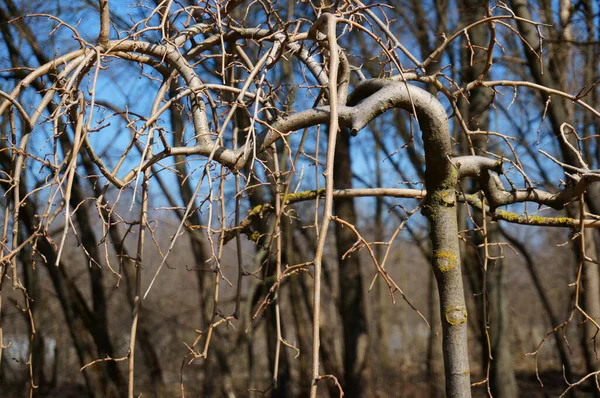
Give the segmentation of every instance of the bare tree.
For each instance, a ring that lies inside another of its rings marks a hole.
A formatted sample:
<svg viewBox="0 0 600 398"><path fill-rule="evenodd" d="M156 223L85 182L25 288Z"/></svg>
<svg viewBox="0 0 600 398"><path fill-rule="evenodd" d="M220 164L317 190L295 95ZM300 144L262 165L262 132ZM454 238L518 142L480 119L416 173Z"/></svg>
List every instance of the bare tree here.
<svg viewBox="0 0 600 398"><path fill-rule="evenodd" d="M392 302L402 299L427 328L431 325L394 274L402 264L393 264L392 247L408 231L429 231L430 242L422 245L437 283L446 397L469 397L473 386L485 385L490 396L515 396L517 389L510 344L505 253L498 222L574 230L577 261L570 313L559 320L544 294L540 294L554 327L549 334L567 330L579 318L587 324L581 340L588 366L580 381L569 380L565 393L598 374L592 354L598 329L598 276L594 230L598 225L596 149L599 110L596 66L589 57L585 77L572 81L558 69L569 53L543 53L543 24L535 21L525 2L499 3L460 1L454 14L447 2L430 2L436 13L427 13L422 2L386 6L356 1L331 4L252 2L157 2L125 10L106 0L80 3L87 13L81 22L49 4L37 13L9 0L0 7L2 50L0 182L4 195L0 291L10 295L27 324L28 380L31 394L44 382L44 343L51 331L36 326L44 293L37 284L47 275L65 320L89 396L183 395L235 395L238 389L280 396L317 395L319 383L326 383L329 395L371 397L384 381L372 378L373 366L385 366L370 353L392 350L389 340L373 351L368 314L392 314L372 310L366 296L374 282L384 286ZM547 115L558 151L531 150L532 121L510 117L509 108L533 99L542 124ZM474 331L482 336L482 380L471 379L468 312L477 313ZM184 293L185 277L172 286L167 282L172 268L195 272L193 294ZM508 70L502 61L507 48L525 58L528 74ZM574 13L561 1L559 41L574 40L569 28ZM471 266L473 300L464 293L462 269L464 255ZM362 139L375 141L376 156L356 157ZM166 355L167 339L185 342L176 356ZM358 197L377 198L372 218ZM382 218L384 207L401 214L400 222ZM4 322L0 326L0 355L7 347ZM389 16L413 22L398 30ZM541 290L529 254L525 254L535 285ZM387 199L402 200L402 212L383 201ZM188 305L162 305L167 295ZM429 376L433 376L434 349L429 347ZM593 38L594 17L586 19L590 42ZM168 324L172 334L157 334L160 324ZM594 13L593 5L581 2L582 13ZM544 20L555 11L550 4L543 10ZM123 276L125 292L114 294Z"/></svg>

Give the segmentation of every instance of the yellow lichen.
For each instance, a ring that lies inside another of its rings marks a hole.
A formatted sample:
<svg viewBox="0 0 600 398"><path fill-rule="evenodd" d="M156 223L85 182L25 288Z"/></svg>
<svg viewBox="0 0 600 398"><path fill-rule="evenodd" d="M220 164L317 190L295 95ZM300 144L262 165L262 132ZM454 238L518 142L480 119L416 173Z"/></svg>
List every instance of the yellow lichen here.
<svg viewBox="0 0 600 398"><path fill-rule="evenodd" d="M456 197L455 193L453 189L446 189L444 190L436 193L432 195L432 199L433 203L438 203L443 205L446 207L451 207L455 205L456 203Z"/></svg>
<svg viewBox="0 0 600 398"><path fill-rule="evenodd" d="M433 255L434 257L435 264L438 270L442 272L446 272L451 270L457 268L458 264L456 255L450 252L440 251L434 251Z"/></svg>
<svg viewBox="0 0 600 398"><path fill-rule="evenodd" d="M454 326L466 323L467 319L467 312L465 307L457 306L452 306L445 309L445 316L446 320L450 325Z"/></svg>
<svg viewBox="0 0 600 398"><path fill-rule="evenodd" d="M261 235L258 231L255 231L248 235L248 239L255 243L258 243L259 239L260 239Z"/></svg>
<svg viewBox="0 0 600 398"><path fill-rule="evenodd" d="M443 203L449 206L452 206L456 204L456 199L453 191L444 191L440 196Z"/></svg>
<svg viewBox="0 0 600 398"><path fill-rule="evenodd" d="M563 226L566 227L574 227L575 223L573 219L568 217L553 217L533 216L521 215L516 213L500 210L496 210L495 214L496 218L509 222L533 225Z"/></svg>
<svg viewBox="0 0 600 398"><path fill-rule="evenodd" d="M559 218L555 218L555 222L561 225L568 225L575 226L575 224L574 220L568 217L557 217Z"/></svg>
<svg viewBox="0 0 600 398"><path fill-rule="evenodd" d="M458 179L458 169L454 167L451 167L449 182L453 184L453 185L456 184L456 183Z"/></svg>
<svg viewBox="0 0 600 398"><path fill-rule="evenodd" d="M264 213L273 210L273 206L269 203L262 205L258 205L248 211L249 216L259 216L261 219L264 215Z"/></svg>
<svg viewBox="0 0 600 398"><path fill-rule="evenodd" d="M288 194L285 196L284 203L287 204L293 203L301 201L314 199L322 196L325 192L325 188L322 188L318 190L311 190L294 193Z"/></svg>
<svg viewBox="0 0 600 398"><path fill-rule="evenodd" d="M248 212L250 214L248 215L253 215L258 214L262 211L263 205L258 205L256 206Z"/></svg>
<svg viewBox="0 0 600 398"><path fill-rule="evenodd" d="M449 189L453 190L456 185L458 181L458 170L455 166L451 166L449 174L446 178L442 181L441 186L442 189Z"/></svg>

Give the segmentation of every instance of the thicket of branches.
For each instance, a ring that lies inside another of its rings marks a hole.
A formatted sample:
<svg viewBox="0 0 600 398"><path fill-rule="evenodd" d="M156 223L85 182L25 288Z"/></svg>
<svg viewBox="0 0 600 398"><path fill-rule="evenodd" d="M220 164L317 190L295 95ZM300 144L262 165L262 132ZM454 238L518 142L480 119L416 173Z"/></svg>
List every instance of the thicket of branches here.
<svg viewBox="0 0 600 398"><path fill-rule="evenodd" d="M599 394L596 338L600 325L600 279L597 256L600 220L599 163L600 8L594 1L459 1L335 2L149 1L128 5L120 1L38 2L3 0L0 6L0 151L2 206L0 277L0 370L2 390L46 397L54 393L94 396L318 396L426 396L468 397L473 393L505 398L540 391L573 395L586 388ZM536 374L540 385L526 388L516 379L527 370ZM530 336L520 322L530 322Z"/></svg>

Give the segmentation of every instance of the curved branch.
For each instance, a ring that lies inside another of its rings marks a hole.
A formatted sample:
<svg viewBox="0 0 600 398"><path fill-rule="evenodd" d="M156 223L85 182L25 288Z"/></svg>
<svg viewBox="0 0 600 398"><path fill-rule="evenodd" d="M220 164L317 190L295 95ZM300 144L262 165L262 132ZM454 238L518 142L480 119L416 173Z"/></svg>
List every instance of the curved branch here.
<svg viewBox="0 0 600 398"><path fill-rule="evenodd" d="M483 174L479 180L482 191L483 190L492 210L505 205L521 202L533 202L550 207L557 210L561 210L569 203L576 199L585 192L588 186L592 183L600 181L600 175L591 173L575 176L571 176L571 180L564 189L554 194L537 189L529 189L513 191L509 191L505 190L499 176L488 171L487 175Z"/></svg>
<svg viewBox="0 0 600 398"><path fill-rule="evenodd" d="M0 91L0 97L3 97L15 107L19 113L23 121L24 122L25 122L27 126L27 130L32 130L34 126L30 118L25 110L19 102L9 94L1 90Z"/></svg>
<svg viewBox="0 0 600 398"><path fill-rule="evenodd" d="M467 314L460 265L460 253L456 237L458 234L455 186L458 182L458 174L450 159L452 151L448 120L445 110L439 101L425 90L400 82L392 82L381 79L372 79L361 83L352 94L348 101L349 106L355 104L351 119L351 130L357 132L369 123L372 119L393 107L401 108L410 112L414 110L423 136L426 164L425 179L427 192L423 212L430 222L433 254L433 268L438 283L443 331L443 346L446 380L446 392L449 397L470 397L470 375L468 359L467 328Z"/></svg>

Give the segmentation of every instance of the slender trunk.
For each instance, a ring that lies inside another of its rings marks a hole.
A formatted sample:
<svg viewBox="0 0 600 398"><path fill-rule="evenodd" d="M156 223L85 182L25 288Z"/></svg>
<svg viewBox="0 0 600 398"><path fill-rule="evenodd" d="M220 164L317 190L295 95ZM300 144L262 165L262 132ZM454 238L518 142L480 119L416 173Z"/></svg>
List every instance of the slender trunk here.
<svg viewBox="0 0 600 398"><path fill-rule="evenodd" d="M366 306L363 289L360 258L358 253L353 253L342 259L344 255L355 243L356 237L350 229L336 222L335 228L336 246L339 264L338 276L340 293L339 302L344 337L343 341L344 387L345 396L351 398L366 397L369 389L368 344L368 334L366 316ZM350 140L348 134L338 134L334 166L335 189L347 189L352 188L352 174L350 150ZM353 199L337 199L333 205L334 215L355 226L357 218Z"/></svg>
<svg viewBox="0 0 600 398"><path fill-rule="evenodd" d="M461 270L461 264L458 239L456 187L458 183L458 173L451 162L452 146L446 111L439 101L429 93L415 86L391 83L381 79L374 79L363 83L356 89L348 103L350 107L367 97L373 98L374 107L383 106L384 97L372 94L380 92L390 96L395 106L409 111L416 110L416 115L423 137L426 164L425 183L427 194L423 206L422 213L428 218L430 225L430 237L432 244L432 264L438 285L443 333L443 345L446 381L446 393L448 397L471 397L469 359L467 337L467 314Z"/></svg>
<svg viewBox="0 0 600 398"><path fill-rule="evenodd" d="M427 192L423 212L430 222L433 259L432 263L438 286L443 333L443 346L446 382L446 393L448 397L471 397L469 361L467 338L467 315L461 269L458 235L455 186L458 182L456 172L450 162L451 149L450 138L445 111L437 102L430 102L427 107L417 108L417 115L423 135L426 160L426 186Z"/></svg>
<svg viewBox="0 0 600 398"><path fill-rule="evenodd" d="M489 389L493 396L499 398L509 398L518 396L518 389L513 369L508 322L509 318L503 283L505 269L498 246L494 245L500 236L497 223L490 223L483 219L482 215L479 211L474 217L475 222L487 236L476 233L474 239L477 246L487 241L487 247L476 252L468 251L472 257L468 261L471 265L471 272L481 278L477 284L480 288L474 293L481 293L477 307L480 313L482 360L483 373L487 379ZM469 30L469 41L463 40L462 62L463 66L461 79L464 84L478 79L485 70L488 55L495 43L490 43L489 25L483 24ZM470 92L468 105L461 102L464 117L470 130L487 130L489 123L489 106L493 98L492 90L485 88L476 88ZM480 0L462 0L461 7L462 24L467 25L480 19L487 12L488 2ZM470 137L470 142L465 142L465 153L474 150L486 151L488 147L487 137L481 136Z"/></svg>
<svg viewBox="0 0 600 398"><path fill-rule="evenodd" d="M460 255L456 237L458 233L456 216L454 187L447 189L430 183L427 187L428 197L424 211L430 221L433 256L433 266L440 296L440 310L442 318L443 336L443 346L446 381L446 392L448 397L471 397L467 343L467 313L464 298L464 293L460 268ZM450 200L454 205L450 206L441 202L442 197L446 200Z"/></svg>
<svg viewBox="0 0 600 398"><path fill-rule="evenodd" d="M502 253L498 245L488 247L488 255L496 260L488 261L487 294L489 301L488 313L489 319L489 333L492 359L490 377L490 384L492 395L499 398L511 398L519 395L513 365L511 349L508 306L505 291L504 281L505 273L505 263L501 257ZM497 224L488 224L488 242L500 242L500 235Z"/></svg>
<svg viewBox="0 0 600 398"><path fill-rule="evenodd" d="M302 307L302 291L299 280L304 277L301 273L293 277L292 281L289 285L289 300L297 339L296 346L301 354L297 359L298 365L298 379L292 382L298 387L297 395L304 397L310 393L310 359L308 355L302 355L302 353L308 352L310 345L310 329L308 319L309 319ZM285 249L287 256L288 264L292 265L298 262L295 254L294 245L294 225L286 221L282 223L282 231L284 239Z"/></svg>
<svg viewBox="0 0 600 398"><path fill-rule="evenodd" d="M429 391L429 398L440 398L444 396L443 379L443 368L441 344L441 339L439 333L439 329L441 325L439 310L439 296L436 288L435 275L430 271L428 286L429 293L428 308L428 318L430 323L430 327L427 349L427 368L426 379Z"/></svg>
<svg viewBox="0 0 600 398"><path fill-rule="evenodd" d="M583 260L582 281L582 301L583 307L587 315L598 323L600 320L600 275L598 271L598 266L592 262L582 259L579 244L574 245L575 256L578 258L578 263ZM598 330L593 322L584 319L584 325L581 345L584 351L586 366L588 373L597 370L600 363L597 353L599 345L598 341ZM599 252L596 247L596 242L590 229L584 236L586 256L593 257ZM596 396L600 396L600 393L593 383L589 385L596 391Z"/></svg>
<svg viewBox="0 0 600 398"><path fill-rule="evenodd" d="M343 365L340 353L336 344L339 340L338 334L339 330L334 326L330 325L326 326L322 325L320 327L321 344L320 349L320 360L324 374L332 375L336 376L339 382L343 385ZM306 312L311 323L313 318L309 316L312 314L312 292L308 285L304 276L299 277L299 286L301 291L302 301ZM333 291L331 284L332 277L329 271L332 268L323 260L323 275L325 283L328 287L329 291ZM309 245L311 252L315 252L316 244L311 238L305 228L297 231L305 236L307 245ZM339 397L339 388L331 381L327 381L326 384L330 397ZM301 252L306 250L305 247L301 247L297 240L293 240L294 252ZM307 331L311 330L307 326ZM326 310L324 305L324 311Z"/></svg>
<svg viewBox="0 0 600 398"><path fill-rule="evenodd" d="M389 291L382 278L378 278L375 285L374 310L370 321L375 324L375 328L370 345L375 348L377 365L372 364L371 369L372 378L377 382L381 382L385 379L378 378L382 371L391 366L389 352L389 332L391 321L389 314L389 308L390 302ZM376 242L383 242L385 238L384 230L385 226L383 215L384 203L382 197L376 197L375 227L374 238ZM376 144L375 152L376 182L376 187L384 187L381 166L380 152L381 150L380 145ZM381 261L383 257L383 245L376 245L374 250L376 258Z"/></svg>

